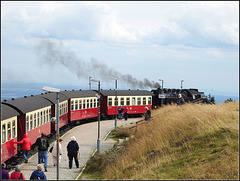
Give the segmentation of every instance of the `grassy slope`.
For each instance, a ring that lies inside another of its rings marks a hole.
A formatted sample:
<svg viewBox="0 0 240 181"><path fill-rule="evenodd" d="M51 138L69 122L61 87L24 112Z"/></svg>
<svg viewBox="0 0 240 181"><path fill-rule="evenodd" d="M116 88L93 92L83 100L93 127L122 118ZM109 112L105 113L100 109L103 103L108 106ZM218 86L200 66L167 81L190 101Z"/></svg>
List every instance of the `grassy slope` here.
<svg viewBox="0 0 240 181"><path fill-rule="evenodd" d="M216 105L198 105L188 104L181 106L167 106L161 109L152 112L153 120L147 123L138 127L135 137L124 144L124 147L113 149L105 154L96 155L94 158L90 159L89 164L83 174L87 179L139 179L143 180L148 179L239 179L239 103L232 102Z"/></svg>

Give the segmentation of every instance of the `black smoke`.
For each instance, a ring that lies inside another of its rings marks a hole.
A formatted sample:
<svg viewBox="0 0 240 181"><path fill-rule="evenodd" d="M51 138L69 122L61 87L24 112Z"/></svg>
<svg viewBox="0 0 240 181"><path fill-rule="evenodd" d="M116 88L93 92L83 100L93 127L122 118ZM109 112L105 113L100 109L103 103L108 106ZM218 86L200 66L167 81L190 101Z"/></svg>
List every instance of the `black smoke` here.
<svg viewBox="0 0 240 181"><path fill-rule="evenodd" d="M83 60L77 57L72 53L68 51L63 47L63 43L60 41L54 41L47 39L41 39L36 48L38 55L42 58L44 62L52 66L54 66L54 64L59 63L65 67L70 71L76 74L76 75L80 79L84 78L88 78L90 74L94 72L94 74L101 78L100 80L109 81L110 77L114 77L118 78L118 80L127 84L134 88L144 88L148 87L153 88L157 88L161 85L157 82L151 81L146 78L145 77L143 81L141 81L129 74L124 75L121 73L111 68L97 60L91 57L91 61L87 63Z"/></svg>

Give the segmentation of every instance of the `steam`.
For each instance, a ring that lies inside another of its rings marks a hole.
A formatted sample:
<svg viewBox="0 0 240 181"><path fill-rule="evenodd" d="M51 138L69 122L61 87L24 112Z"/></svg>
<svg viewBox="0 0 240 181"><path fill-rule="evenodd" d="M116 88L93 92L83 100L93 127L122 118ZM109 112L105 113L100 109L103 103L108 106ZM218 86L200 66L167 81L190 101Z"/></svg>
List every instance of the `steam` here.
<svg viewBox="0 0 240 181"><path fill-rule="evenodd" d="M134 88L144 88L148 87L153 88L157 88L161 85L157 82L151 81L146 78L145 77L143 81L141 81L135 78L131 75L129 74L123 75L119 72L110 68L105 64L104 64L93 58L91 58L91 61L87 63L84 60L80 59L73 54L66 51L63 47L63 46L62 42L55 42L48 39L42 39L38 45L37 46L37 52L39 56L43 57L44 62L52 66L56 63L59 63L65 67L70 71L76 74L76 76L80 79L84 78L88 78L92 72L102 79L99 80L110 81L110 77L114 77L118 78L118 80L127 84Z"/></svg>

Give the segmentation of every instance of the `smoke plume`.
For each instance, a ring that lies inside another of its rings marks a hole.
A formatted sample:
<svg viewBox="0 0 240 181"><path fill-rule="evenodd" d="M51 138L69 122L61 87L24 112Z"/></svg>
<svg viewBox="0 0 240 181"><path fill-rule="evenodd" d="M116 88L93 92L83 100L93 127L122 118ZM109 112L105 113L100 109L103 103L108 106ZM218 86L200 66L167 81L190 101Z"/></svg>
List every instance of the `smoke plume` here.
<svg viewBox="0 0 240 181"><path fill-rule="evenodd" d="M91 61L86 63L85 61L77 57L72 53L70 55L70 52L65 50L62 42L57 42L47 39L42 39L37 46L37 50L38 54L42 57L44 62L51 65L52 67L55 63L59 63L65 67L70 71L76 74L76 75L80 79L84 78L88 78L91 73L95 72L93 73L102 79L99 80L110 81L110 77L114 77L118 78L118 80L129 85L130 86L134 88L144 88L148 87L153 88L157 88L161 85L157 82L151 81L146 78L145 77L143 81L141 81L135 78L131 75L129 74L123 75L119 72L108 67L108 66L93 58L91 58Z"/></svg>

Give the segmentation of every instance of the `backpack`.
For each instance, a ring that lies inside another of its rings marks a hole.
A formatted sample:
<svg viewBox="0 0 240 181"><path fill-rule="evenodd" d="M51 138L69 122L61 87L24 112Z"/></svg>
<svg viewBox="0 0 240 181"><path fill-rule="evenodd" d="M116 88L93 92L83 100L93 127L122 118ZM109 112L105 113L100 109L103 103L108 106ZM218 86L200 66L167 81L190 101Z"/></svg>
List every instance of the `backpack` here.
<svg viewBox="0 0 240 181"><path fill-rule="evenodd" d="M119 112L123 112L123 108L121 107L119 107L118 110Z"/></svg>
<svg viewBox="0 0 240 181"><path fill-rule="evenodd" d="M40 145L40 149L43 150L47 150L47 142L46 138L41 138L40 141L41 142Z"/></svg>

